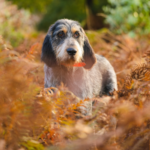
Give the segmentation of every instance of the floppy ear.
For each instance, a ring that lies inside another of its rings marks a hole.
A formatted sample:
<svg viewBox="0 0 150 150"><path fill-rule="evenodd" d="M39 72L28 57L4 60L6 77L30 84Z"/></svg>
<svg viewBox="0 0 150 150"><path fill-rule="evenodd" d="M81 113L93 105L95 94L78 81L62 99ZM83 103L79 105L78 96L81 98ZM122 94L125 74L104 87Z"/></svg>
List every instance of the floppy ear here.
<svg viewBox="0 0 150 150"><path fill-rule="evenodd" d="M86 69L91 69L96 62L96 58L93 50L89 42L87 37L86 36L85 34L84 47L83 45L84 53L84 60L86 65L83 67Z"/></svg>
<svg viewBox="0 0 150 150"><path fill-rule="evenodd" d="M48 67L52 67L56 66L57 62L56 61L56 57L54 51L52 47L51 41L51 37L48 33L45 38L43 43L42 50L41 60L46 63L46 65L50 66Z"/></svg>

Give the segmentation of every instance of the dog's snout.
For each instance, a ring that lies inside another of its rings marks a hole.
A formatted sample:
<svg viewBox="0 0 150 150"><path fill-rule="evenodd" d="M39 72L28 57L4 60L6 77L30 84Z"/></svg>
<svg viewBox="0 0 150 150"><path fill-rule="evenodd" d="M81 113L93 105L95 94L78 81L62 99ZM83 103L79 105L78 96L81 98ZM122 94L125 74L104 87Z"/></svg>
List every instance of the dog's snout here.
<svg viewBox="0 0 150 150"><path fill-rule="evenodd" d="M76 50L72 48L68 48L67 51L68 54L74 56L76 54Z"/></svg>

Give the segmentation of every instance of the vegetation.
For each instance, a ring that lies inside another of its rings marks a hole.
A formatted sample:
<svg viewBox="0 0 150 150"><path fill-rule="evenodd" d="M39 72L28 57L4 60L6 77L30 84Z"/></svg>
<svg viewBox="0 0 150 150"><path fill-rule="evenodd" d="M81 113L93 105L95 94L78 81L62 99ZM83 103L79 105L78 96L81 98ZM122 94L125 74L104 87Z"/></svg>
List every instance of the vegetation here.
<svg viewBox="0 0 150 150"><path fill-rule="evenodd" d="M38 29L46 31L51 24L53 24L56 20L64 18L68 18L76 20L78 20L84 27L85 23L86 14L85 11L84 0L81 0L79 4L78 0L71 1L69 0L63 0L65 1L59 0L53 0L49 5L45 14L38 25Z"/></svg>
<svg viewBox="0 0 150 150"><path fill-rule="evenodd" d="M37 25L37 29L46 31L49 26L54 23L57 19L64 18L68 18L76 20L80 22L82 26L86 29L100 29L104 27L110 27L111 31L115 33L120 34L126 33L133 37L137 34L141 35L150 33L150 24L148 20L150 19L150 1L148 0L99 0L76 0L72 1L66 0L55 0L37 1L25 0L27 1L19 0L8 0L16 4L20 8L24 8L35 14L38 13L38 15L41 14L41 19ZM104 21L105 19L105 23L104 25Z"/></svg>
<svg viewBox="0 0 150 150"><path fill-rule="evenodd" d="M36 1L38 0L31 0L33 1L29 0L25 0L27 1L21 0L7 0L12 2L14 2L12 3L17 5L19 9L23 8L27 9L32 12L34 13L45 12L46 11L45 7L50 4L52 0L40 1L41 0Z"/></svg>
<svg viewBox="0 0 150 150"><path fill-rule="evenodd" d="M150 19L150 1L148 0L118 0L120 1L113 0L109 0L109 6L104 7L104 10L107 15L106 20L106 22L110 25L112 30L114 30L117 34L128 33L129 33L129 35L133 36L137 33L138 34L146 34L150 33L150 22L148 21L146 21Z"/></svg>
<svg viewBox="0 0 150 150"><path fill-rule="evenodd" d="M34 23L35 25L36 18L35 16L31 16L30 12L26 10L18 10L16 5L11 5L7 3L3 0L1 0L0 5L0 24L1 22L0 29L0 35L2 35L11 45L15 47L19 45L19 43L23 42L23 39L32 37L30 38L36 37L38 33L33 29Z"/></svg>
<svg viewBox="0 0 150 150"><path fill-rule="evenodd" d="M97 13L102 13L103 11L102 6L107 4L107 0L100 0L102 1L94 0L76 0L72 1L66 0L48 0L43 2L41 1L33 1L29 0L25 1L21 0L7 0L12 2L18 5L19 8L24 8L29 10L30 12L35 13L40 13L42 14L42 18L40 22L37 24L37 28L40 30L42 30L46 31L46 29L58 19L63 18L67 18L76 20L80 22L81 22L82 26L89 29L96 29L104 26L103 22L104 18L100 16L97 16ZM32 4L35 3L34 5ZM86 16L87 14L87 18Z"/></svg>
<svg viewBox="0 0 150 150"><path fill-rule="evenodd" d="M0 116L0 150L11 150L9 149L19 150L88 150L147 150L149 149L150 135L150 117L149 113L150 105L150 94L149 90L150 84L150 56L149 35L139 36L135 38L131 38L126 34L116 35L107 29L92 31L85 31L95 52L104 56L109 60L114 67L117 75L118 85L118 91L114 91L112 97L105 96L101 97L96 97L92 99L86 99L81 101L63 85L57 88L53 88L53 93L50 88L44 90L44 77L43 64L40 59L42 43L46 33L37 32L34 28L34 18L36 21L36 16L32 15L28 12L24 10L19 10L13 5L7 3L3 0L0 3L1 12L0 19L2 31L0 29ZM94 101L92 116L81 116L79 106L83 105L90 100ZM28 14L26 18L26 13Z"/></svg>

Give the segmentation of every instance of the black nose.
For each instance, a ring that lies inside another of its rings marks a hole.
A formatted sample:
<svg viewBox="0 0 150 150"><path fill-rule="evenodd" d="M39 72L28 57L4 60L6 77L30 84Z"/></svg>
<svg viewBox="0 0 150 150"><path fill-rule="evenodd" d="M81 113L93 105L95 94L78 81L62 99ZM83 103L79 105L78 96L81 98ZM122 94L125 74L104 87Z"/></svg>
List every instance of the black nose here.
<svg viewBox="0 0 150 150"><path fill-rule="evenodd" d="M72 56L74 56L76 54L76 50L72 48L68 48L67 51L68 54Z"/></svg>

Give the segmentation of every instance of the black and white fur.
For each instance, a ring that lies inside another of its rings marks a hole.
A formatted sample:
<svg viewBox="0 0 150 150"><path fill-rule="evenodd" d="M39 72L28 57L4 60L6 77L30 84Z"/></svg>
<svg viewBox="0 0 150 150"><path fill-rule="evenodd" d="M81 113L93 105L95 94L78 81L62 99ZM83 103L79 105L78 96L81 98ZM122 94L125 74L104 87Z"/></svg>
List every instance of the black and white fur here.
<svg viewBox="0 0 150 150"><path fill-rule="evenodd" d="M68 89L81 99L90 98L97 96L101 96L104 94L109 95L109 93L117 89L117 81L115 72L113 68L109 62L105 57L95 54L92 48L84 31L78 22L71 20L66 19L62 19L55 22L49 29L44 41L42 49L42 54L41 58L45 65L44 69L45 75L45 88L52 87L56 87L63 83L68 87ZM73 64L78 62L85 62L86 65L83 67L72 67ZM87 115L91 114L92 102L87 105L86 114Z"/></svg>

